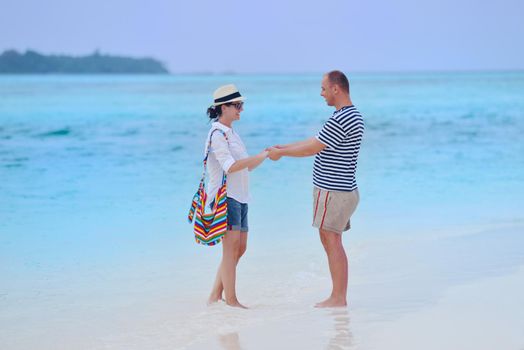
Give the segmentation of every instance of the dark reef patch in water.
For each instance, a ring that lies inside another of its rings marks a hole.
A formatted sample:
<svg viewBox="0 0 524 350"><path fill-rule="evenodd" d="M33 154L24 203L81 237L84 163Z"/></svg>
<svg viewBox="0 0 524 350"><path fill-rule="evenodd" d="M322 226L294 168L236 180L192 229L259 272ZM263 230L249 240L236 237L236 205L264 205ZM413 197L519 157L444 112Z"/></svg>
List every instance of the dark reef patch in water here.
<svg viewBox="0 0 524 350"><path fill-rule="evenodd" d="M67 127L65 128L63 128L51 131L44 133L39 134L36 136L43 138L54 137L58 137L67 136L71 134L71 129Z"/></svg>

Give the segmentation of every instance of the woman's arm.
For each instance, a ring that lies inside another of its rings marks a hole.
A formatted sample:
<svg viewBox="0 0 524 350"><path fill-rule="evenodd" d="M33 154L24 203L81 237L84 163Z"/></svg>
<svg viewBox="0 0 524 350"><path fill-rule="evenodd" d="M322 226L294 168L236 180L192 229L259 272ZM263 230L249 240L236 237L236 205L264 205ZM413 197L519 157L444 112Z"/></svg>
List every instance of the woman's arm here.
<svg viewBox="0 0 524 350"><path fill-rule="evenodd" d="M227 173L233 173L241 170L246 168L250 171L252 170L262 163L266 158L268 154L268 152L267 151L263 151L258 154L257 155L242 159L234 162L228 170Z"/></svg>

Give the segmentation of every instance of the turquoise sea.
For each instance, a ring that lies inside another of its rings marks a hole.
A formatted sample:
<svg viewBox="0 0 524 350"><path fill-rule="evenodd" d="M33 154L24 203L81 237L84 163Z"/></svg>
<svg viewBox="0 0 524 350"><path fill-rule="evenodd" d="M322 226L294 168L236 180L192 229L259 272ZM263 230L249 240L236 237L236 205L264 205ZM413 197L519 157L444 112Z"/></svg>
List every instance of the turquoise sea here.
<svg viewBox="0 0 524 350"><path fill-rule="evenodd" d="M35 314L42 310L62 317L60 307L86 313L117 300L130 307L149 295L184 303L196 295L205 302L222 248L197 246L185 217L202 171L203 142L210 126L205 114L215 87L234 82L247 99L240 121L234 125L252 155L269 146L314 136L332 112L320 96L320 74L303 75L61 76L0 76L0 288L1 326L18 319L26 326L38 324ZM364 117L366 127L356 175L361 201L344 242L353 247L365 247L378 241L451 239L490 229L512 227L511 236L502 239L512 249L505 267L524 264L523 246L524 160L524 72L482 72L468 73L350 74L352 100ZM285 159L278 162L267 161L251 173L250 236L246 260L251 254L254 272L277 261L282 265L295 266L302 282L313 269L310 256L323 258L315 231L311 228L312 176L313 158ZM17 327L2 334L10 348L23 348L16 339ZM489 256L492 237L483 244L472 243L479 254ZM105 334L105 344L127 344ZM188 346L183 334L178 334L178 345ZM68 300L65 306L57 305L56 300Z"/></svg>

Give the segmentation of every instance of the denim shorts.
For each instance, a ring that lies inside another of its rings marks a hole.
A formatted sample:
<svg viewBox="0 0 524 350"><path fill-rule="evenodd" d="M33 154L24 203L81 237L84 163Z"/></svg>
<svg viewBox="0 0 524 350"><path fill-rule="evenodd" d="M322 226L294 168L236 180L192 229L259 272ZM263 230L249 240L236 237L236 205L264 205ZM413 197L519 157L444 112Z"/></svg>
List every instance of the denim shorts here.
<svg viewBox="0 0 524 350"><path fill-rule="evenodd" d="M227 197L227 207L228 205L227 214L228 230L235 231L248 232L248 203L241 203L231 197ZM214 200L210 203L210 207L213 207Z"/></svg>
<svg viewBox="0 0 524 350"><path fill-rule="evenodd" d="M248 232L248 203L241 203L234 199L227 196L228 213L227 217L228 225L228 230L235 231Z"/></svg>

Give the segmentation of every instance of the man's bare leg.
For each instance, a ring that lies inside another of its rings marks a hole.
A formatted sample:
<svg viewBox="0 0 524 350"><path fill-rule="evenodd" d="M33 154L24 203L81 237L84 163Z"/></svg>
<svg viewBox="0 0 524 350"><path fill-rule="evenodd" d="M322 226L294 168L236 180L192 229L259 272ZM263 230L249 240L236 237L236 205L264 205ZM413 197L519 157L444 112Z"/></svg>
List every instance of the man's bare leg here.
<svg viewBox="0 0 524 350"><path fill-rule="evenodd" d="M342 235L338 233L322 230L319 230L321 240L327 255L332 281L332 292L329 298L316 304L315 307L342 307L347 305L346 297L347 293L348 273L348 261L342 242Z"/></svg>

